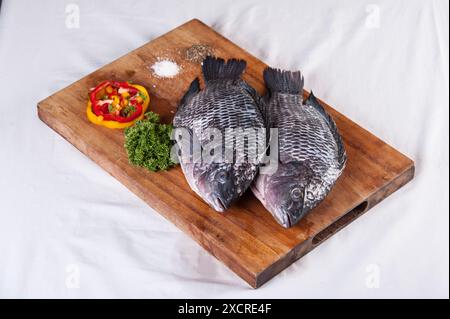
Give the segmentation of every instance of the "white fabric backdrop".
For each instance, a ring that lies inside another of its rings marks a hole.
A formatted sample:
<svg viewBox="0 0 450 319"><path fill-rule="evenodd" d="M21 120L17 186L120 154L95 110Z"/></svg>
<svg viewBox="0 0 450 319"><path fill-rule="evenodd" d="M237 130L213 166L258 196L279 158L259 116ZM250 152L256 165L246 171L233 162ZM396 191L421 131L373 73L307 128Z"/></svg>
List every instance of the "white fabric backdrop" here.
<svg viewBox="0 0 450 319"><path fill-rule="evenodd" d="M4 0L0 15L0 297L233 297L266 298L354 297L358 298L401 297L449 297L449 292L449 107L448 1L384 1L380 0L328 1L127 1L44 1ZM306 86L339 110L416 161L417 174L412 182L258 290L252 290L244 282L76 149L39 121L36 112L37 102L105 64L194 17L199 18L238 44L271 65L289 69L300 69L305 73ZM67 4L76 4L80 12L80 28L66 28ZM379 283L371 281L378 272Z"/></svg>

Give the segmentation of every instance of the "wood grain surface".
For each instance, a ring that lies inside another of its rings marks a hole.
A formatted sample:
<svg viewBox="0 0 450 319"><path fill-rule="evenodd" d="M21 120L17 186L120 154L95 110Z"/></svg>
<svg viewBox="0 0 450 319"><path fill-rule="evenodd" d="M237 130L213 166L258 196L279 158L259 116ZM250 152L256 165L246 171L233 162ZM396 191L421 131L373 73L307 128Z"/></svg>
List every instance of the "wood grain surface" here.
<svg viewBox="0 0 450 319"><path fill-rule="evenodd" d="M192 20L103 67L38 103L38 114L40 119L145 201L150 206L186 233L253 287L259 287L271 278L412 179L414 174L414 162L326 104L326 109L334 118L343 137L348 155L348 164L343 174L327 198L298 224L290 229L285 229L278 225L271 216L249 191L227 213L221 214L214 211L191 191L179 167L162 172L153 173L129 164L124 147L123 131L112 130L91 124L86 118L85 112L88 90L104 80L111 79L122 81L130 80L147 88L151 96L150 109L160 114L164 122L171 122L177 104L193 79L201 74L200 65L186 60L184 51L194 44L206 44L213 48L215 56L246 59L248 66L243 78L261 93L265 92L261 73L266 65L198 20ZM167 57L175 61L182 67L181 72L175 79L156 78L149 68L159 57Z"/></svg>

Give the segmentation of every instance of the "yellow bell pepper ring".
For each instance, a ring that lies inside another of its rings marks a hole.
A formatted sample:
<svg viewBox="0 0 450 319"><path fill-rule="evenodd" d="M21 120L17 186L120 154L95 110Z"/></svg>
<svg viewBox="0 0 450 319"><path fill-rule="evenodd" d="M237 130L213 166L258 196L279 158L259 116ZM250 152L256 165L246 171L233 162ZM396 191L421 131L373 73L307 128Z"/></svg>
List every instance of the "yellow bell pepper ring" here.
<svg viewBox="0 0 450 319"><path fill-rule="evenodd" d="M101 83L90 92L89 99L87 106L86 112L88 120L94 124L113 129L123 129L132 125L138 120L142 119L148 107L150 100L147 90L141 85L131 84L127 82L110 81L106 81Z"/></svg>

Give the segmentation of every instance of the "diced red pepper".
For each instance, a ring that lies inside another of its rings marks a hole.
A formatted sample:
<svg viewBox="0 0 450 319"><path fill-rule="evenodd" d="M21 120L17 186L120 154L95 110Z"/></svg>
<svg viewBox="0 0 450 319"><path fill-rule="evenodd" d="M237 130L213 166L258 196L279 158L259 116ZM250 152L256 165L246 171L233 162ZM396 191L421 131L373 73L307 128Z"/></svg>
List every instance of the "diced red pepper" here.
<svg viewBox="0 0 450 319"><path fill-rule="evenodd" d="M108 98L112 98L114 96L118 96L118 88L126 88L131 97L138 94L138 90L130 86L128 82L106 81L98 85L90 94L90 100L92 105L92 109L93 113L97 116L103 116L104 120L111 121L116 121L120 123L124 123L131 122L142 114L142 103L137 103L136 99L130 99L128 103L136 108L133 113L125 117L120 115L120 111L118 114L110 113L108 106L109 104L105 103L101 105L97 102L107 93ZM106 92L106 87L112 87L112 92L109 88L110 93ZM118 101L122 102L124 98L120 96Z"/></svg>

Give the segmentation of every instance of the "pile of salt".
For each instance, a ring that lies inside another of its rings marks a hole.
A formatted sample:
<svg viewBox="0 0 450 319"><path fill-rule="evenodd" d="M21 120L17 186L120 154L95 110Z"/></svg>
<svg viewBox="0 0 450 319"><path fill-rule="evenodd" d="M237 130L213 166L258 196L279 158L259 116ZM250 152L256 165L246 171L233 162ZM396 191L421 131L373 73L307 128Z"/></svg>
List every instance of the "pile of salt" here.
<svg viewBox="0 0 450 319"><path fill-rule="evenodd" d="M168 60L161 60L156 62L151 66L151 68L156 76L163 78L171 78L175 76L179 73L180 69L179 65L176 63L172 61Z"/></svg>

